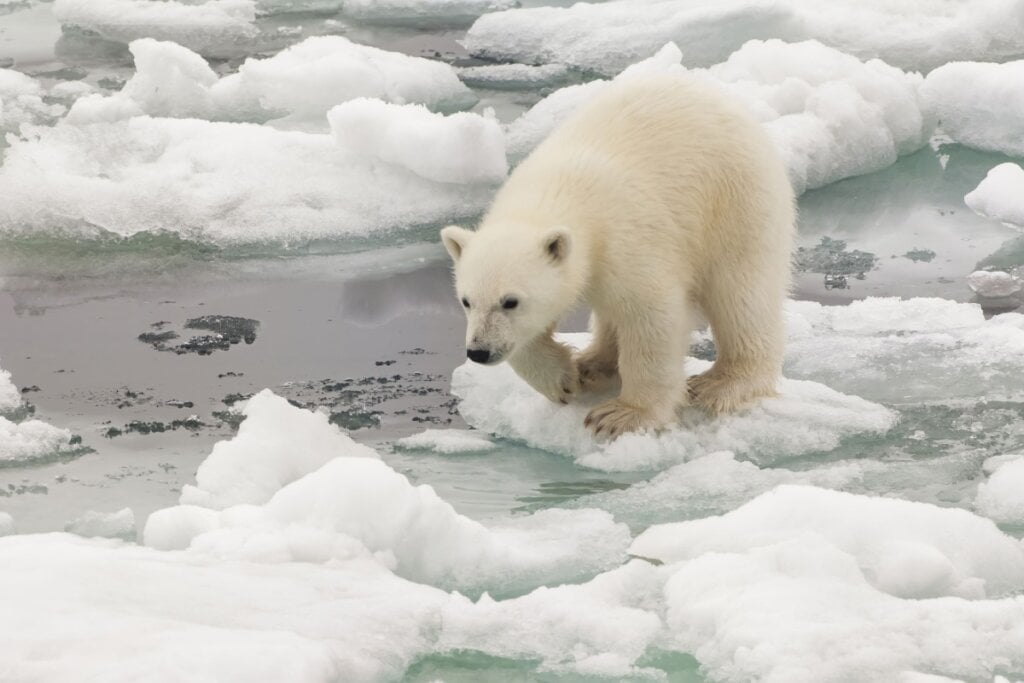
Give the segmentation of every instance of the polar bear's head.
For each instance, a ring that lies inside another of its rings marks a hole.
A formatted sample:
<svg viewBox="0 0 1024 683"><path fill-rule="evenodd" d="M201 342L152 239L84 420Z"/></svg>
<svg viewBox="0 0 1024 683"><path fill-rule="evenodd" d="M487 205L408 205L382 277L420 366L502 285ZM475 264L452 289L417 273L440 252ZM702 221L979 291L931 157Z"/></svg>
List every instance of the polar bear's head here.
<svg viewBox="0 0 1024 683"><path fill-rule="evenodd" d="M508 358L517 348L544 333L575 303L576 293L567 276L572 240L568 230L558 227L542 230L524 226L502 226L479 232L472 232L456 226L445 227L441 232L442 241L454 261L456 295L465 310L467 318L466 346L468 358L479 363L496 364Z"/></svg>

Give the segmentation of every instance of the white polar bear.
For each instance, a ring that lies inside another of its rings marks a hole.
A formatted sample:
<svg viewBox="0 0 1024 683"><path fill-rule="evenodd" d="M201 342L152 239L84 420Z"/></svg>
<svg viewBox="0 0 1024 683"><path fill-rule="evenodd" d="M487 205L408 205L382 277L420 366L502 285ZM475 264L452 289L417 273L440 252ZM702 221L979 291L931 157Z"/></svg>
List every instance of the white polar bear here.
<svg viewBox="0 0 1024 683"><path fill-rule="evenodd" d="M668 426L690 398L713 414L735 410L759 397L773 395L783 356L783 305L788 292L795 215L793 194L783 162L757 122L713 84L682 74L638 77L610 85L551 134L510 176L475 233L453 225L440 232L454 263L456 291L467 313L467 356L485 365L507 360L524 380L552 401L568 402L578 391L602 391L621 379L620 396L596 405L585 421L597 434L615 437L623 432ZM710 370L687 381L683 368L695 312L703 314L712 327L718 358ZM552 337L559 320L582 300L592 307L593 344L577 356Z"/></svg>

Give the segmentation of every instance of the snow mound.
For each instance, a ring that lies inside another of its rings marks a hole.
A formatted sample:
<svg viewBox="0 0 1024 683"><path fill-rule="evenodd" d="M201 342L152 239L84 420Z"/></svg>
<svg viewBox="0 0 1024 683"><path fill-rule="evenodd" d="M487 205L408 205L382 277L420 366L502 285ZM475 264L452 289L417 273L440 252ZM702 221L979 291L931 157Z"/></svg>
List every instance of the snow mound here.
<svg viewBox="0 0 1024 683"><path fill-rule="evenodd" d="M469 453L476 453L494 450L498 445L475 430L446 429L448 430L428 429L422 432L400 439L394 444L400 448L410 450L426 450L444 454Z"/></svg>
<svg viewBox="0 0 1024 683"><path fill-rule="evenodd" d="M63 122L52 128L35 128L26 139L13 141L0 168L0 233L55 232L88 238L111 234L125 237L143 232L175 234L189 240L212 242L220 245L274 243L300 247L308 240L364 239L376 233L456 220L481 213L495 188L491 184L457 185L435 182L379 158L380 149L369 155L341 148L333 135L285 131L249 124L136 116L128 119L82 125ZM445 119L443 129L480 128L471 118ZM478 159L485 178L497 162L493 159ZM433 158L422 162L427 168L446 164ZM459 141L459 132L448 132L446 139ZM448 150L435 147L437 153L447 158ZM419 116L403 109L395 115Z"/></svg>
<svg viewBox="0 0 1024 683"><path fill-rule="evenodd" d="M1024 525L1024 456L1009 457L1003 456L993 460L998 460L987 481L979 484L976 502L977 511L1001 524Z"/></svg>
<svg viewBox="0 0 1024 683"><path fill-rule="evenodd" d="M92 537L113 538L127 540L134 540L136 535L134 512L129 508L125 508L113 513L105 513L94 511L89 511L65 525L65 531L83 537Z"/></svg>
<svg viewBox="0 0 1024 683"><path fill-rule="evenodd" d="M218 442L197 470L196 485L184 485L180 500L181 504L220 509L244 503L253 504L265 503L284 486L316 470L338 456L378 458L375 451L354 441L337 427L329 423L327 414L296 408L286 400L265 389L248 400L241 411L245 418L233 439Z"/></svg>
<svg viewBox="0 0 1024 683"><path fill-rule="evenodd" d="M932 131L932 121L922 114L917 91L922 78L874 60L866 62L813 41L791 44L777 40L749 41L725 61L707 69L695 69L688 73L720 84L740 100L765 127L782 152L796 194L848 177L876 171L893 164L899 156L921 149ZM609 81L594 81L554 92L509 126L508 137L509 155L520 159L573 111L606 87ZM652 57L627 68L616 80L661 70L687 72L679 63L684 54L673 44L666 45Z"/></svg>
<svg viewBox="0 0 1024 683"><path fill-rule="evenodd" d="M839 0L824 6L812 0L730 0L714 3L685 0L623 0L601 3L578 2L568 7L529 7L484 15L471 26L464 42L471 55L495 60L539 64L557 62L609 76L671 41L686 46L686 65L693 67L708 66L722 60L749 40L776 38L789 41L812 39L863 58L880 58L901 68L926 71L952 60L995 60L1018 57L1024 50L1024 14L1015 0L987 0L971 3L930 0L899 4L882 1Z"/></svg>
<svg viewBox="0 0 1024 683"><path fill-rule="evenodd" d="M136 72L119 93L106 97L97 95L76 104L69 114L69 122L82 124L142 114L173 117L190 117L226 121L271 122L280 127L326 130L326 113L337 104L365 96L397 104L422 104L436 110L449 111L471 107L477 100L447 64L357 44L339 36L311 37L266 59L248 58L235 73L219 78L201 56L175 43L144 39L133 41L129 46L135 61Z"/></svg>
<svg viewBox="0 0 1024 683"><path fill-rule="evenodd" d="M608 471L652 470L683 462L717 451L730 450L761 463L772 463L797 456L832 450L846 437L864 433L883 434L895 423L895 414L886 408L854 396L843 395L815 382L781 379L778 398L766 399L744 412L711 420L696 408L685 409L679 426L658 434L627 434L611 442L596 440L582 422L592 403L555 406L523 382L507 364L489 368L468 361L453 373L452 392L461 400L460 413L474 428L549 451L567 454L582 466ZM589 334L565 334L561 339L580 349L589 342ZM689 358L686 369L691 376L711 366L707 362Z"/></svg>
<svg viewBox="0 0 1024 683"><path fill-rule="evenodd" d="M418 29L468 25L481 15L511 8L517 4L517 0L347 0L344 4L344 14L364 23L386 25L412 26Z"/></svg>
<svg viewBox="0 0 1024 683"><path fill-rule="evenodd" d="M921 89L922 96L939 120L942 130L955 141L973 148L1015 156L1024 157L1024 88L1020 87L1024 79L1024 60L1001 64L972 62L958 62L944 65L929 73Z"/></svg>
<svg viewBox="0 0 1024 683"><path fill-rule="evenodd" d="M46 90L36 79L14 70L0 68L0 144L3 144L3 134L9 132L17 132L22 124L39 124L48 123L64 113L65 109L61 104L48 103L43 99L47 94Z"/></svg>
<svg viewBox="0 0 1024 683"><path fill-rule="evenodd" d="M427 485L415 486L377 458L376 453L351 441L326 422L326 416L295 408L266 390L251 399L245 409L246 418L234 439L219 443L197 473L198 488L189 487L182 495L182 505L155 512L147 521L143 536L146 545L163 550L188 548L200 554L256 562L315 562L372 559L410 580L466 591L516 591L545 583L576 580L620 563L630 538L628 529L600 510L548 510L526 517L502 521L489 527L459 514Z"/></svg>
<svg viewBox="0 0 1024 683"><path fill-rule="evenodd" d="M127 44L138 38L152 38L172 41L206 55L217 56L230 56L259 33L255 26L256 4L253 0L210 0L190 3L167 0L160 2L145 0L55 0L53 10L56 17L61 24L91 31L108 40Z"/></svg>
<svg viewBox="0 0 1024 683"><path fill-rule="evenodd" d="M1020 165L1008 162L999 165L990 170L983 181L971 192L964 197L966 205L979 215L1008 224L1020 230L1024 230L1024 169Z"/></svg>

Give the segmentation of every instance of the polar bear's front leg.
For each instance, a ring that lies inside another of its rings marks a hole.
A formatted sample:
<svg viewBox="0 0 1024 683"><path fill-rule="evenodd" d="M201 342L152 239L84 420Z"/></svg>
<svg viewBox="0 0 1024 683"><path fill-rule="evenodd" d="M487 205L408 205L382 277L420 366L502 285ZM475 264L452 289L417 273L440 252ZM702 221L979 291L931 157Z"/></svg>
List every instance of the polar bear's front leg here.
<svg viewBox="0 0 1024 683"><path fill-rule="evenodd" d="M669 311L663 316L646 311L618 327L619 356L618 365L623 387L618 398L601 403L590 412L585 420L585 425L593 429L596 435L614 438L624 433L648 429L659 429L669 425L675 420L677 408L685 397L685 382L684 365L688 334L685 311Z"/></svg>
<svg viewBox="0 0 1024 683"><path fill-rule="evenodd" d="M553 330L549 330L532 341L517 349L508 360L514 371L533 388L553 402L567 404L577 393L579 386L579 377L570 347L553 340Z"/></svg>
<svg viewBox="0 0 1024 683"><path fill-rule="evenodd" d="M580 391L598 393L611 387L618 378L618 343L615 331L607 319L594 313L591 317L590 327L593 334L592 343L576 357L576 365L579 375Z"/></svg>

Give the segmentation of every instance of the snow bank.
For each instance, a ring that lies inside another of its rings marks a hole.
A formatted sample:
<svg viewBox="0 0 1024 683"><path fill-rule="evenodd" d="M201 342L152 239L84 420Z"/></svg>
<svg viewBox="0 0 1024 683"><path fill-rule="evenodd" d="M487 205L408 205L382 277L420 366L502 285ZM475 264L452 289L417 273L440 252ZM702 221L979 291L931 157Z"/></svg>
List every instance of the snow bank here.
<svg viewBox="0 0 1024 683"><path fill-rule="evenodd" d="M479 16L487 13L508 9L517 5L517 0L345 0L344 11L346 15L364 23L391 25L411 26L421 29L425 28L468 25Z"/></svg>
<svg viewBox="0 0 1024 683"><path fill-rule="evenodd" d="M797 194L848 177L876 171L893 164L899 156L921 149L932 131L932 121L922 114L916 91L922 79L876 60L865 62L813 41L793 44L772 40L749 42L723 62L704 70L694 70L688 73L720 83L745 104L779 146ZM608 81L596 81L556 91L509 126L509 155L519 159L543 139L560 121L607 86ZM684 55L673 43L662 48L656 55L625 70L616 80L663 70L687 73L678 63Z"/></svg>
<svg viewBox="0 0 1024 683"><path fill-rule="evenodd" d="M832 450L846 437L865 433L882 434L894 424L895 414L881 406L853 396L846 396L814 382L785 379L779 383L779 397L764 400L747 411L711 420L695 407L684 410L679 426L658 434L628 434L610 442L596 440L582 422L595 400L564 406L554 406L520 379L506 363L492 368L466 362L453 373L452 391L460 400L460 414L475 428L542 449L571 456L579 465L607 471L650 470L684 462L716 451L730 450L765 464L806 454ZM566 334L563 340L580 349L590 340L587 334ZM711 366L707 361L688 359L687 372L693 375Z"/></svg>
<svg viewBox="0 0 1024 683"><path fill-rule="evenodd" d="M972 3L931 0L897 4L876 0L867 3L854 0L841 0L824 6L812 0L731 0L715 3L680 0L623 0L615 2L593 3L580 2L567 7L533 7L489 14L480 18L468 31L464 44L473 56L532 64L557 62L609 76L639 59L645 58L669 41L686 46L686 65L693 67L708 66L720 61L750 40L775 38L791 41L812 39L863 58L880 58L901 68L925 71L953 60L996 60L1019 56L1024 50L1024 17L1016 0L984 0Z"/></svg>
<svg viewBox="0 0 1024 683"><path fill-rule="evenodd" d="M65 26L74 26L94 32L108 40L127 43L139 38L154 38L160 40L169 40L201 53L214 56L230 56L259 33L255 26L256 4L253 0L209 0L197 3L188 3L171 0L156 2L145 0L55 0L53 10L58 21Z"/></svg>
<svg viewBox="0 0 1024 683"><path fill-rule="evenodd" d="M197 474L198 487L187 487L180 498L183 505L154 512L142 533L146 545L165 550L189 548L199 554L261 562L321 562L372 558L407 579L464 591L508 592L546 583L579 579L621 562L629 531L604 512L549 510L487 527L459 514L427 485L415 486L380 460L373 451L352 441L327 422L325 415L297 409L265 389L245 406L246 418L233 440L218 443Z"/></svg>
<svg viewBox="0 0 1024 683"><path fill-rule="evenodd" d="M380 232L456 220L481 213L495 188L490 184L456 185L440 183L381 160L374 149L371 155L341 148L332 135L282 131L259 125L136 116L128 119L82 125L65 122L51 128L33 130L29 138L13 142L0 169L0 233L59 231L82 237L162 232L223 245L270 242L301 246L305 240L363 238ZM462 117L445 120L445 129L479 128ZM496 160L478 158L482 176L487 178ZM444 162L433 158L422 163L442 167ZM460 132L450 132L448 139L459 140ZM444 158L449 150L434 149Z"/></svg>
<svg viewBox="0 0 1024 683"><path fill-rule="evenodd" d="M80 124L116 119L139 114L175 117L195 117L211 120L262 122L273 121L280 127L326 130L326 113L335 105L364 96L398 104L422 104L436 110L449 111L471 107L477 100L447 64L361 45L339 36L311 37L267 59L248 58L235 73L219 78L201 56L178 44L147 39L133 41L129 47L134 57L136 72L119 93L106 97L98 95L77 103L69 114L69 122Z"/></svg>
<svg viewBox="0 0 1024 683"><path fill-rule="evenodd" d="M993 463L985 462L991 473L987 481L979 484L977 498L975 502L977 510L987 517L1003 524L1024 525L1024 456L1000 456L992 459Z"/></svg>
<svg viewBox="0 0 1024 683"><path fill-rule="evenodd" d="M1024 231L1024 168L1014 163L1005 163L992 168L976 189L965 196L964 201L975 213L1010 225Z"/></svg>
<svg viewBox="0 0 1024 683"><path fill-rule="evenodd" d="M89 511L65 525L65 531L83 537L91 537L114 538L128 540L134 540L136 535L134 512L129 508L125 508L113 513L105 513L94 511Z"/></svg>
<svg viewBox="0 0 1024 683"><path fill-rule="evenodd" d="M398 440L395 445L400 448L410 450L426 450L444 454L467 453L478 453L493 450L498 447L494 442L474 430L449 429L445 430L429 429L424 431Z"/></svg>
<svg viewBox="0 0 1024 683"><path fill-rule="evenodd" d="M181 504L220 509L243 503L256 504L266 503L282 487L306 475L338 456L378 458L376 451L355 442L329 421L326 414L297 408L269 390L263 390L248 400L241 411L245 418L233 439L216 443L210 454L199 467L196 474L196 485L184 485L180 500Z"/></svg>
<svg viewBox="0 0 1024 683"><path fill-rule="evenodd" d="M922 96L938 118L942 129L955 141L970 147L1019 157L1024 156L1024 88L1020 87L1024 79L1024 60L1000 64L972 62L958 62L944 65L929 73L921 89Z"/></svg>

